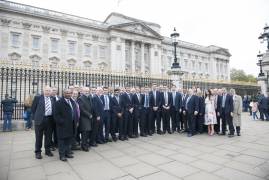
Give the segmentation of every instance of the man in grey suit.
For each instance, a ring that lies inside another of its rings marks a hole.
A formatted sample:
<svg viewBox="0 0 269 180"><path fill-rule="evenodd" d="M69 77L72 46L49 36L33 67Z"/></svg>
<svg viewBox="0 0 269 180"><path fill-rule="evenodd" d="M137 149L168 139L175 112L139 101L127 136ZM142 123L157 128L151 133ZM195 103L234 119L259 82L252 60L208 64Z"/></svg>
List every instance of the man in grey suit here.
<svg viewBox="0 0 269 180"><path fill-rule="evenodd" d="M79 129L81 133L82 138L81 141L81 147L83 151L89 151L89 145L88 141L89 141L90 134L89 134L92 129L92 103L90 98L89 100L89 88L87 87L83 87L81 92L81 96L78 98L77 102L79 105L80 110Z"/></svg>
<svg viewBox="0 0 269 180"><path fill-rule="evenodd" d="M43 91L43 95L37 96L34 98L31 110L32 112L32 118L34 119L35 127L35 135L36 139L35 146L35 150L36 158L38 159L42 159L41 152L43 136L44 133L45 135L45 154L49 156L53 156L53 155L50 150L51 144L52 131L53 111L53 100L51 97L51 88L48 86L46 86Z"/></svg>

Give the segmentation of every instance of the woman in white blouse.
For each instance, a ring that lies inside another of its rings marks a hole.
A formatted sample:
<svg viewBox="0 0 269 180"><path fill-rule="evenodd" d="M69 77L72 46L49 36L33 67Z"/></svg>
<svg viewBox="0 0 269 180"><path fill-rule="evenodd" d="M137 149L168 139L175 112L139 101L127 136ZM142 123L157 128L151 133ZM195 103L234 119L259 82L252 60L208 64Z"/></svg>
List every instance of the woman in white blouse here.
<svg viewBox="0 0 269 180"><path fill-rule="evenodd" d="M213 95L212 94L211 90L210 89L206 91L205 106L205 125L208 125L208 133L211 137L214 133L214 124L217 124L217 120L216 116L215 107L214 99L215 99Z"/></svg>

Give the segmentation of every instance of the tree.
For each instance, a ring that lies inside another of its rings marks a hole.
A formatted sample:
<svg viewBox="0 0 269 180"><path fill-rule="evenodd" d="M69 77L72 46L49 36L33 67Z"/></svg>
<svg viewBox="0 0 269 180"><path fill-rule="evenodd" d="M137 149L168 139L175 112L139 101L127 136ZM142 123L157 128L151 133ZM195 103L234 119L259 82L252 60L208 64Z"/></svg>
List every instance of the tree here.
<svg viewBox="0 0 269 180"><path fill-rule="evenodd" d="M251 82L255 83L257 82L256 78L252 75L250 74L246 74L244 71L244 70L232 68L230 71L230 76L232 81L238 81Z"/></svg>

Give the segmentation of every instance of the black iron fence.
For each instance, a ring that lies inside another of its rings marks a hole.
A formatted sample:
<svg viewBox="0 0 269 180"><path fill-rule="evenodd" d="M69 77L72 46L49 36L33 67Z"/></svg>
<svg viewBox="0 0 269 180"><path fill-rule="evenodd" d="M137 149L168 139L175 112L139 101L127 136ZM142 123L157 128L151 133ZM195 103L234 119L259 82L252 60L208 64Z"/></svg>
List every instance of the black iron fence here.
<svg viewBox="0 0 269 180"><path fill-rule="evenodd" d="M23 103L25 99L29 94L35 93L41 93L43 87L47 85L57 87L59 92L69 85L74 85L94 87L101 86L115 87L128 86L149 86L153 83L159 84L165 84L171 87L172 81L167 77L161 77L155 78L147 76L123 74L119 73L98 72L86 70L65 68L60 70L52 70L48 68L33 69L30 67L14 66L8 67L7 65L0 67L0 101L4 99L5 94L8 94L19 101L18 102L15 107L13 119L22 119L24 106ZM255 95L259 89L258 85L237 83L217 82L201 80L183 80L183 88L189 88L195 86L202 89L226 87L228 89L235 88L240 95L248 94L249 95ZM2 112L2 106L1 104L0 120L2 120L3 113Z"/></svg>

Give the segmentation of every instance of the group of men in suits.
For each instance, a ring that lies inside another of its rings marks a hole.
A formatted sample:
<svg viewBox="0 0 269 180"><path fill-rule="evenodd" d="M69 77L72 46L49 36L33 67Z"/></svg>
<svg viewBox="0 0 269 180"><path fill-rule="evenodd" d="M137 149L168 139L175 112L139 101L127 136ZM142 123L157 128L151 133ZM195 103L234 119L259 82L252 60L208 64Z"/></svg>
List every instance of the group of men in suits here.
<svg viewBox="0 0 269 180"><path fill-rule="evenodd" d="M157 87L154 83L151 88L147 87L138 87L132 88L128 87L122 88L116 88L112 91L107 87L101 87L95 88L71 86L63 91L63 97L58 97L56 89L45 86L43 94L35 97L32 106L32 114L35 124L35 132L36 138L35 149L36 159L42 159L41 152L43 133L45 136L45 154L49 156L53 156L51 151L58 147L59 149L60 160L67 161L67 158L73 158L73 150L80 149L87 152L90 147L95 147L99 144L120 140L123 141L133 138L151 136L156 133L161 135L167 133L171 134L175 132L186 132L188 137L203 132L204 99L199 88L195 88L179 90L175 86L171 86L171 90L166 86ZM232 125L232 119L233 103L232 98L223 88L223 92L216 90L216 111L221 120L222 124L222 128L219 127L220 121L218 119L218 125L215 132L219 133L221 128L224 136L226 132L226 122L228 123L230 135L234 135L234 129Z"/></svg>

